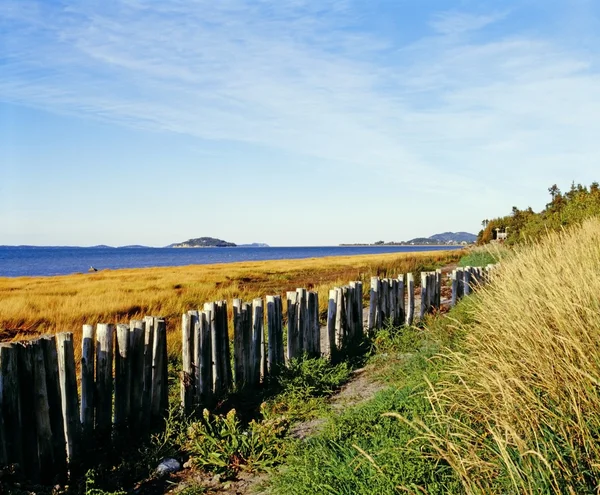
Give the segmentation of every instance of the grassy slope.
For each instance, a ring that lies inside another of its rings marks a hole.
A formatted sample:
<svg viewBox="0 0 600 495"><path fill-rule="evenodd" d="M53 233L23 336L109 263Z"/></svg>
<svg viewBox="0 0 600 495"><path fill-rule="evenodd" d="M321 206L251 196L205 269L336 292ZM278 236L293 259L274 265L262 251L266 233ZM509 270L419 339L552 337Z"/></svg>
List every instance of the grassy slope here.
<svg viewBox="0 0 600 495"><path fill-rule="evenodd" d="M375 353L370 360L370 372L389 386L368 402L348 409L338 416L332 417L323 433L296 447L283 468L278 471L271 480L271 488L275 494L365 494L421 493L421 489L432 494L461 493L460 481L445 462L440 462L423 454L430 450L427 443L416 438L414 428L404 421L392 416L383 416L388 413L398 414L409 421L428 417L431 413L431 406L426 396L430 382L437 382L444 361L434 357L443 348L456 346L462 339L461 334L453 329L457 321L468 322L472 300L463 302L446 317L430 321L429 329L409 328L390 328L379 333L374 342Z"/></svg>
<svg viewBox="0 0 600 495"><path fill-rule="evenodd" d="M567 233L553 235L539 244L523 248L504 260L496 281L451 313L456 321L440 318L424 332L400 331L397 337L381 335L377 360L391 386L366 405L350 409L330 423L327 431L301 446L272 480L274 493L289 494L329 493L334 494L440 493L596 494L600 485L600 276L600 220L592 220ZM444 348L444 356L431 357Z"/></svg>
<svg viewBox="0 0 600 495"><path fill-rule="evenodd" d="M318 291L320 295L320 307L325 309L328 290L336 285L346 284L351 280L366 280L373 275L394 275L410 271L416 272L457 260L460 255L457 251L407 253L241 263L108 271L68 276L28 278L0 278L0 340L23 338L40 333L60 331L74 331L77 339L82 324L111 323L125 323L132 319L152 314L166 317L169 332L175 331L179 323L181 314L206 302L223 299L230 300L237 297L247 300L271 294L283 294L288 290L304 287ZM170 347L176 352L177 345Z"/></svg>

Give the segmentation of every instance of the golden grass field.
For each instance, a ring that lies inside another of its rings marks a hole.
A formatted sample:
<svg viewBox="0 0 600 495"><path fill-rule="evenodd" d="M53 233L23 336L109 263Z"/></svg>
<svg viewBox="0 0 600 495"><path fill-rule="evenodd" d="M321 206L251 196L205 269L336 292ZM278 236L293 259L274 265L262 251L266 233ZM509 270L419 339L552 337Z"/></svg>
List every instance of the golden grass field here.
<svg viewBox="0 0 600 495"><path fill-rule="evenodd" d="M401 273L416 272L457 261L464 251L446 251L352 256L188 266L129 269L63 276L45 277L0 278L0 340L9 341L31 338L40 334L68 331L75 333L77 350L82 324L123 323L148 315L166 317L170 350L178 348L179 334L172 334L178 329L182 312L201 307L206 302L224 299L230 302L234 298L241 298L247 301L257 297L280 294L302 287L318 291L321 311L325 310L329 289L358 279L369 284L369 277L377 275L396 276Z"/></svg>
<svg viewBox="0 0 600 495"><path fill-rule="evenodd" d="M473 312L475 323L466 327L466 344L460 352L451 355L453 364L446 380L432 390L431 400L436 410L436 431L424 430L436 452L458 472L468 493L591 493L589 486L597 486L600 474L600 221L596 219L563 233L554 233L542 242L520 248L502 263L493 282L479 290Z"/></svg>

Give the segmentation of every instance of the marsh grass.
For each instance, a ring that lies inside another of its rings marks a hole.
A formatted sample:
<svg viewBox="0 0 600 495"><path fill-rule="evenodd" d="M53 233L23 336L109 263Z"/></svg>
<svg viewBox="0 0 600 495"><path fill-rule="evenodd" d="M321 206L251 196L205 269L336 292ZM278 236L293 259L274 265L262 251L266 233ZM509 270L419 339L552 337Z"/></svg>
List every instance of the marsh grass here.
<svg viewBox="0 0 600 495"><path fill-rule="evenodd" d="M458 251L429 252L336 257L175 267L120 270L65 276L28 278L0 278L0 340L16 340L30 338L40 334L67 331L74 331L78 350L82 324L111 323L123 323L148 315L159 315L167 318L167 331L172 334L178 327L181 315L184 311L200 307L204 302L225 299L241 298L247 300L272 294L283 294L287 291L302 287L318 291L323 317L329 288L346 284L351 280L362 280L368 283L369 277L376 275L395 275L409 271L418 272L458 260L462 254ZM179 334L170 337L169 352L174 357L179 351Z"/></svg>
<svg viewBox="0 0 600 495"><path fill-rule="evenodd" d="M460 477L466 493L569 493L573 494L598 493L600 478L600 220L588 220L580 227L561 233L554 233L541 242L518 250L514 256L504 262L492 284L480 291L478 304L474 308L474 323L463 326L466 338L462 352L447 355L452 364L442 380L432 387L429 396L434 412L428 424L417 422L413 424L435 452L435 457L448 463Z"/></svg>

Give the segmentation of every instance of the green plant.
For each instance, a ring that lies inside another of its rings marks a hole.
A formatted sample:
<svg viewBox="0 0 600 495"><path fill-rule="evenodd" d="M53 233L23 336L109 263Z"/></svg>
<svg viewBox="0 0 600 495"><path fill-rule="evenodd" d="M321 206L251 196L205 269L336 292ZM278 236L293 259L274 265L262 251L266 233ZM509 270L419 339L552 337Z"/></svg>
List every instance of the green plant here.
<svg viewBox="0 0 600 495"><path fill-rule="evenodd" d="M86 473L84 482L85 488L85 495L126 495L125 491L120 490L109 492L111 491L106 491L96 486L96 477L97 473L93 470L88 470Z"/></svg>
<svg viewBox="0 0 600 495"><path fill-rule="evenodd" d="M206 470L221 474L228 478L232 477L241 470L249 470L264 469L273 465L280 461L283 449L283 438L290 424L283 418L274 419L258 422L253 420L247 428L243 427L237 416L235 409L231 409L226 415L212 415L208 410L204 410L202 420L192 423L188 431L189 440L187 445L193 464Z"/></svg>

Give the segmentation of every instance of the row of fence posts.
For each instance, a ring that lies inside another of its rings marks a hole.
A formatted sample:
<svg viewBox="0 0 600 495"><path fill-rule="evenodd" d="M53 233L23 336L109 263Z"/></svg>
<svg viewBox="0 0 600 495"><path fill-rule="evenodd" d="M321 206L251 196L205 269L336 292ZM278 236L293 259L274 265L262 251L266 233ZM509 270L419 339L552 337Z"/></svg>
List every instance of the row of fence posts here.
<svg viewBox="0 0 600 495"><path fill-rule="evenodd" d="M25 476L32 481L51 482L65 478L68 472L94 458L89 453L147 433L154 422L163 417L168 408L167 343L165 319L146 316L127 325L84 325L83 332L79 394L72 333L63 333L22 343L0 344L0 465L19 463ZM255 387L297 357L328 355L335 361L363 339L363 284L359 281L329 291L326 326L321 336L318 293L304 289L288 292L285 316L281 296L269 296L246 303L239 299L233 300L233 368L229 338L227 301L207 302L201 310L190 311L182 316L183 368L181 387L181 401L185 411L212 405L216 399L231 391ZM366 332L372 334L387 324L411 325L415 317L415 282L412 273L394 278L371 278ZM452 306L479 285L487 282L493 269L491 265L485 268L457 268L451 274ZM441 305L442 273L438 271L421 273L421 318ZM287 340L284 333L284 320L287 324Z"/></svg>
<svg viewBox="0 0 600 495"><path fill-rule="evenodd" d="M69 471L76 470L95 458L90 452L107 448L122 441L128 432L137 437L148 432L152 420L163 417L168 408L166 324L163 318L147 317L142 321L132 321L130 325L98 324L96 328L85 324L83 332L79 395L72 333L62 333L25 342L0 345L0 466L17 463L25 477L33 482L50 483L65 480Z"/></svg>
<svg viewBox="0 0 600 495"><path fill-rule="evenodd" d="M266 296L266 313L263 299L258 298L247 304L240 299L233 300L233 371L231 365L226 301L206 303L202 311L192 310L182 315L182 361L181 402L184 410L189 411L199 407L208 407L227 392L256 386L278 372L281 367L302 356L317 357L323 354L330 354L334 360L344 348L363 338L362 282L351 282L348 286L331 290L327 318L327 331L322 340L319 313L318 293L301 288L286 293L287 304L284 316L282 296ZM288 325L284 334L284 319Z"/></svg>
<svg viewBox="0 0 600 495"><path fill-rule="evenodd" d="M451 306L454 307L462 297L469 295L477 287L485 284L490 281L493 271L497 265L489 264L485 268L477 267L461 267L452 271L451 276Z"/></svg>

